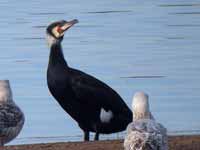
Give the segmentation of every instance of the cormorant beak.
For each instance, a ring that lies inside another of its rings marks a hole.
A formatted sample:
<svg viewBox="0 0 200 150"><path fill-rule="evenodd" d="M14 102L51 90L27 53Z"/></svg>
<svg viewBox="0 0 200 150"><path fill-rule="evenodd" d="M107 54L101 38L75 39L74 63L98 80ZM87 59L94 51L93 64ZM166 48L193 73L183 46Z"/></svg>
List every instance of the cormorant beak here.
<svg viewBox="0 0 200 150"><path fill-rule="evenodd" d="M69 21L65 23L61 26L62 31L65 32L66 31L75 24L78 23L78 20L76 19Z"/></svg>

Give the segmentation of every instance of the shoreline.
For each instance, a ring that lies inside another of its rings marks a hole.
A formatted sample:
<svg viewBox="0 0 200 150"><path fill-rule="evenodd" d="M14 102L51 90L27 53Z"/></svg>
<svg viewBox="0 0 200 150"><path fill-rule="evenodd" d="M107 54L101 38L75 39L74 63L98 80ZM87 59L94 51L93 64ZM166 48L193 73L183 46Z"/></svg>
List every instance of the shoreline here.
<svg viewBox="0 0 200 150"><path fill-rule="evenodd" d="M122 139L120 140L104 140L100 141L80 142L64 142L50 143L32 144L18 145L6 146L2 149L5 150L123 150L123 141ZM200 135L182 135L178 136L170 136L168 137L169 145L169 150L196 150L200 149Z"/></svg>

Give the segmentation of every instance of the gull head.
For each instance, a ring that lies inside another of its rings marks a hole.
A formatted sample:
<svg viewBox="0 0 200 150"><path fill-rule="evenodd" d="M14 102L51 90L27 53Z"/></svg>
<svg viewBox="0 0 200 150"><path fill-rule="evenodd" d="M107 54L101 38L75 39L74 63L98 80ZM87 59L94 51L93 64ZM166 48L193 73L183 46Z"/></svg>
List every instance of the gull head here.
<svg viewBox="0 0 200 150"><path fill-rule="evenodd" d="M10 86L9 80L0 80L0 103L3 102L13 101L12 100L12 92Z"/></svg>
<svg viewBox="0 0 200 150"><path fill-rule="evenodd" d="M134 120L145 119L151 119L151 115L149 107L148 96L146 93L142 92L136 92L133 98L132 105L133 114L133 118Z"/></svg>

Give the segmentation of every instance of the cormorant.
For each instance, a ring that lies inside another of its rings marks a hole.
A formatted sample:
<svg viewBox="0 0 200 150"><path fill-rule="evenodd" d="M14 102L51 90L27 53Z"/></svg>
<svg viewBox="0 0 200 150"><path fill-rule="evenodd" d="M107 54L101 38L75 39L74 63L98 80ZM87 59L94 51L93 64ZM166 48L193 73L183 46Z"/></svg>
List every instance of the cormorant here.
<svg viewBox="0 0 200 150"><path fill-rule="evenodd" d="M96 132L94 140L98 140L100 133L106 134L123 131L132 120L132 113L131 111L117 92L101 81L90 75L76 69L71 68L67 63L64 58L61 43L63 39L65 31L66 31L75 24L79 21L75 19L71 21L62 20L50 24L47 28L47 38L48 44L50 48L50 53L48 66L47 73L47 81L48 87L51 93L65 111L78 123L79 127L83 130L84 134L84 140L87 141L89 140L89 132Z"/></svg>
<svg viewBox="0 0 200 150"><path fill-rule="evenodd" d="M20 132L23 126L25 120L23 112L20 109L15 103L13 100L12 94L9 82L8 80L0 80L0 147L14 139Z"/></svg>
<svg viewBox="0 0 200 150"><path fill-rule="evenodd" d="M124 146L125 150L168 150L168 145L167 130L161 124L156 122L153 116L150 111L149 107L148 96L146 93L142 92L138 92L134 95L133 100L132 106L133 112L133 122L128 125L127 130L127 135L124 141Z"/></svg>

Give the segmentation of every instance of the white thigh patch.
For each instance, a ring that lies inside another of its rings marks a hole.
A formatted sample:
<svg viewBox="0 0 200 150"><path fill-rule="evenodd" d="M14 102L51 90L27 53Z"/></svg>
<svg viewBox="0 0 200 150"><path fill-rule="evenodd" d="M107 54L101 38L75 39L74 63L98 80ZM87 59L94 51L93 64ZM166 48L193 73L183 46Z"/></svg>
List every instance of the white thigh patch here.
<svg viewBox="0 0 200 150"><path fill-rule="evenodd" d="M111 110L107 111L102 108L100 114L100 119L102 123L109 123L109 122L113 116L113 114Z"/></svg>

